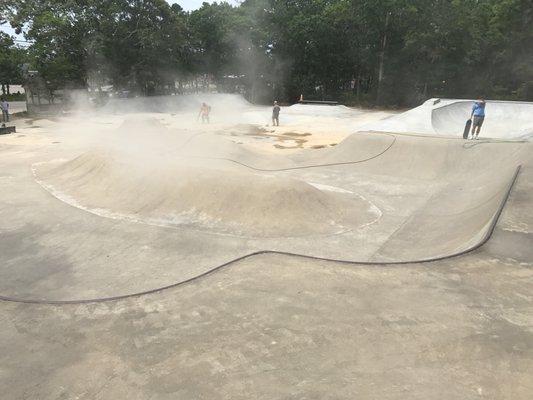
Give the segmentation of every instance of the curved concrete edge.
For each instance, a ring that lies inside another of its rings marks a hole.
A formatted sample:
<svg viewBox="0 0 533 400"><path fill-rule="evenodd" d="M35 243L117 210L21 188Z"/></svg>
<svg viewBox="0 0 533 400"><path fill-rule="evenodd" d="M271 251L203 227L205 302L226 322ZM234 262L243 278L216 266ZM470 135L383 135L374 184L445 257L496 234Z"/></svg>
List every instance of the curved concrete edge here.
<svg viewBox="0 0 533 400"><path fill-rule="evenodd" d="M300 258L311 260L333 262L350 265L359 266L388 266L414 264L426 264L459 257L472 252L480 248L488 242L492 236L521 170L521 164L516 169L499 206L493 216L490 224L485 234L480 241L469 248L456 253L440 257L409 261L389 262L372 262L354 261L339 259L333 259L317 257L295 253L266 250L256 251L234 259L222 264L191 278L165 286L136 293L115 296L102 298L71 300L50 300L26 299L4 296L0 296L0 301L18 303L44 305L78 305L116 301L158 293L166 290L176 288L196 281L213 274L227 267L230 267L238 262L257 256L269 254Z"/></svg>
<svg viewBox="0 0 533 400"><path fill-rule="evenodd" d="M390 144L383 150L377 154L367 158L355 161L340 162L323 164L309 165L300 166L277 169L265 169L257 168L253 166L231 159L227 158L221 158L201 157L205 159L210 159L224 161L232 163L250 169L254 171L265 172L279 172L297 170L328 167L347 165L351 165L365 162L370 161L379 157L386 153L386 152L392 148L396 141L396 137L394 137Z"/></svg>
<svg viewBox="0 0 533 400"><path fill-rule="evenodd" d="M391 142L382 150L379 152L366 158L357 160L341 162L337 162L318 164L312 164L283 168L271 169L261 168L236 160L230 158L220 157L185 157L188 158L205 159L223 161L235 164L236 165L244 167L253 171L264 172L279 172L299 170L328 167L348 165L352 165L367 162L378 158L386 153L396 144L397 136L387 132L374 132L381 135L388 136L392 138Z"/></svg>

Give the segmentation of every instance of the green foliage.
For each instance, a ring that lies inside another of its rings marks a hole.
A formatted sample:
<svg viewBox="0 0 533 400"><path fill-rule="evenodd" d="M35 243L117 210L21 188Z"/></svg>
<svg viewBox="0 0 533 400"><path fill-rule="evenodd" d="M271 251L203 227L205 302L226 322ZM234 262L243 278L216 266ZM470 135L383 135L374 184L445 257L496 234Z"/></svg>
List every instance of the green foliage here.
<svg viewBox="0 0 533 400"><path fill-rule="evenodd" d="M25 52L21 49L15 46L14 41L6 34L0 32L0 84L4 86L11 84L22 84L22 72L21 67L25 60Z"/></svg>
<svg viewBox="0 0 533 400"><path fill-rule="evenodd" d="M3 3L0 16L24 32L33 43L28 52L29 59L51 88L113 85L122 88L149 94L173 90L175 82L208 75L222 88L241 90L253 101L295 100L302 94L308 98L333 98L373 105L412 105L431 97L486 97L532 100L533 64L533 3L529 0L246 0L236 7L223 2L202 5L198 10L188 13L175 4L171 6L164 0L9 0ZM16 56L1 56L5 61Z"/></svg>
<svg viewBox="0 0 533 400"><path fill-rule="evenodd" d="M63 87L85 87L89 82L99 87L111 82L120 88L136 89L148 95L159 87L173 85L175 79L186 66L186 42L184 17L177 8L172 8L163 0L17 0L12 3L10 20L12 25L21 28L27 26L25 37L35 43L28 49L34 67L40 71L41 75L52 89Z"/></svg>

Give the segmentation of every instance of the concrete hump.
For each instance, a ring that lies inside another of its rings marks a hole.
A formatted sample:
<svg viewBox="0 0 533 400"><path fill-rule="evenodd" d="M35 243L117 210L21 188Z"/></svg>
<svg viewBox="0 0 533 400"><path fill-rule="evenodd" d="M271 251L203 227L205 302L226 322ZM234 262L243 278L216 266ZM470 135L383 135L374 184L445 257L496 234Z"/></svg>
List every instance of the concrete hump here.
<svg viewBox="0 0 533 400"><path fill-rule="evenodd" d="M40 166L36 171L37 178L59 198L71 204L100 215L163 226L184 226L215 233L249 237L292 237L314 235L327 235L355 229L372 221L375 217L371 210L371 204L362 198L346 194L320 190L304 181L282 177L263 176L247 172L226 171L215 169L191 167L184 164L144 164L142 169L128 160L112 154L89 152L65 163Z"/></svg>

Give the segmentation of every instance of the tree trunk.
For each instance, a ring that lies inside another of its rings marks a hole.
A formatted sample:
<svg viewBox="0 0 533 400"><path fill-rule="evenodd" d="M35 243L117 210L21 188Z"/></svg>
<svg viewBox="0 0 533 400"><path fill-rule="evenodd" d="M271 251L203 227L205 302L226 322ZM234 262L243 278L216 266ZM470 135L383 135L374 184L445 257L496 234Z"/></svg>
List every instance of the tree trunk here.
<svg viewBox="0 0 533 400"><path fill-rule="evenodd" d="M385 54L387 42L387 37L388 39L387 32L391 13L387 11L385 22L384 34L383 34L381 51L379 57L378 85L377 90L377 103L379 106L382 102L383 90L382 86L384 77L384 72Z"/></svg>
<svg viewBox="0 0 533 400"><path fill-rule="evenodd" d="M250 89L250 93L249 97L250 97L249 101L253 104L255 104L256 90L255 77L256 76L252 75L251 85Z"/></svg>
<svg viewBox="0 0 533 400"><path fill-rule="evenodd" d="M360 85L361 78L361 74L359 73L357 77L356 86L356 98L358 103L360 102L360 98L361 84Z"/></svg>

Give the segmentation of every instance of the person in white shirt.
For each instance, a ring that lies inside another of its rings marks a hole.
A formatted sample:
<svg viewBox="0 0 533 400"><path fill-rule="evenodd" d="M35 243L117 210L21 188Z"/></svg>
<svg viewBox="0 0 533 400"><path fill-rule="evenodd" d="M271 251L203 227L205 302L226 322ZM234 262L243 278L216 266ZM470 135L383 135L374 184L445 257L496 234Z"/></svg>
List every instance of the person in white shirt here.
<svg viewBox="0 0 533 400"><path fill-rule="evenodd" d="M277 101L275 101L274 104L272 115L272 120L273 126L279 126L279 116L281 108L279 106Z"/></svg>
<svg viewBox="0 0 533 400"><path fill-rule="evenodd" d="M3 122L9 122L9 104L5 98L0 102L0 107L2 111L2 118Z"/></svg>

